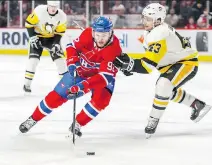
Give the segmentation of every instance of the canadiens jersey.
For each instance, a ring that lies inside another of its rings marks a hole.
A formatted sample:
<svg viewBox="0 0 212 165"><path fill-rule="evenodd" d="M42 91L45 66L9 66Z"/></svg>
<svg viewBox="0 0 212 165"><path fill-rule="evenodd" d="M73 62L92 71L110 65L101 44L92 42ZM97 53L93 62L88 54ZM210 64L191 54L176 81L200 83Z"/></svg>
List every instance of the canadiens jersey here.
<svg viewBox="0 0 212 165"><path fill-rule="evenodd" d="M98 86L105 86L109 84L109 82L113 81L113 80L116 75L118 71L113 64L113 60L114 61L116 57L120 55L122 51L120 46L119 39L114 35L109 44L103 48L98 48L93 40L92 33L92 28L88 28L83 31L81 35L71 43L67 45L66 49L67 53L67 65L68 67L74 64L75 65L80 66L82 69L82 77L88 79L89 79L90 84L95 84Z"/></svg>
<svg viewBox="0 0 212 165"><path fill-rule="evenodd" d="M56 14L52 16L48 13L47 9L47 5L38 5L34 10L26 19L25 26L26 28L30 28L34 27L34 30L37 35L37 36L47 38L53 37L56 34L62 35L65 33L66 29L67 18L65 13L60 9L59 8Z"/></svg>
<svg viewBox="0 0 212 165"><path fill-rule="evenodd" d="M160 70L165 67L173 64L179 62L181 62L193 65L198 65L197 58L198 54L196 50L192 49L188 40L183 37L178 33L176 31L173 27L171 27L165 23L163 24L158 26L149 32L150 31L145 31L140 41L142 41L145 51L146 49L145 55L142 59L141 62L142 66L149 72L151 72L153 68L154 67L155 67L159 70Z"/></svg>

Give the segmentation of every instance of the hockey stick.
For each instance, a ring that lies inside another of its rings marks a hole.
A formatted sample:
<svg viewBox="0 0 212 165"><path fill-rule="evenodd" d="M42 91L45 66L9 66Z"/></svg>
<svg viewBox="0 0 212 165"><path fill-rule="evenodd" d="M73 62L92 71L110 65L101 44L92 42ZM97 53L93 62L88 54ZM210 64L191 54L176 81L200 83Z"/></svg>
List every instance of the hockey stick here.
<svg viewBox="0 0 212 165"><path fill-rule="evenodd" d="M75 131L76 117L76 100L77 94L78 93L74 94L73 103L73 129L72 127L73 131L73 134L72 141L75 146ZM76 70L74 73L74 86L76 83Z"/></svg>
<svg viewBox="0 0 212 165"><path fill-rule="evenodd" d="M74 23L77 25L77 28L78 26L81 30L85 30L83 27L78 24L79 23L74 20L73 21L73 22Z"/></svg>

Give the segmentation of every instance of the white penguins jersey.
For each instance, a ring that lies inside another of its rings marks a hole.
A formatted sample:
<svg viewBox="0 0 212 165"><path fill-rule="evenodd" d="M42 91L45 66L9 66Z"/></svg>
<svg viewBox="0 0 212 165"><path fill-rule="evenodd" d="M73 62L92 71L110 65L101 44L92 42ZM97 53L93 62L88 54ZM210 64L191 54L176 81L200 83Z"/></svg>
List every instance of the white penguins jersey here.
<svg viewBox="0 0 212 165"><path fill-rule="evenodd" d="M28 28L32 28L33 26L37 35L37 36L47 38L53 37L56 34L62 35L64 34L66 30L67 18L66 14L60 9L58 9L57 13L54 15L50 15L47 10L47 5L38 5L34 10L27 18L25 23L25 27Z"/></svg>
<svg viewBox="0 0 212 165"><path fill-rule="evenodd" d="M153 66L160 70L160 69L170 65L178 62L183 63L185 63L193 65L198 65L197 59L198 53L196 50L192 49L188 40L178 34L174 28L165 23L163 23L152 30L150 31L145 31L143 35L140 40L143 44L144 48L146 49L145 56L143 57L141 62L144 68L149 72L151 72L153 68L152 66Z"/></svg>

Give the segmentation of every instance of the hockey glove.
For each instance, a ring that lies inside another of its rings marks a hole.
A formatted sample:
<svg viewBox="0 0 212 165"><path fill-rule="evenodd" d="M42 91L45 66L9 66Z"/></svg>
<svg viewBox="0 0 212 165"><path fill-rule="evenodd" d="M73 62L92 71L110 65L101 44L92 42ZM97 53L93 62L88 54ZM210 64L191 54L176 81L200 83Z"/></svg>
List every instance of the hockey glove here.
<svg viewBox="0 0 212 165"><path fill-rule="evenodd" d="M40 49L39 48L41 47L41 43L38 36L33 36L29 38L29 41L32 48Z"/></svg>
<svg viewBox="0 0 212 165"><path fill-rule="evenodd" d="M80 63L75 63L77 64L73 64L68 67L69 71L70 74L72 74L70 75L74 77L74 72L78 73L77 74L77 76L82 76L82 69L80 65L78 64Z"/></svg>
<svg viewBox="0 0 212 165"><path fill-rule="evenodd" d="M123 71L131 72L133 70L134 64L134 60L125 53L122 53L120 56L116 57L116 58L113 62L114 65L118 68Z"/></svg>
<svg viewBox="0 0 212 165"><path fill-rule="evenodd" d="M125 76L130 76L134 74L131 72L126 71L128 70L124 70L122 71Z"/></svg>
<svg viewBox="0 0 212 165"><path fill-rule="evenodd" d="M90 91L88 82L87 81L83 81L79 83L70 87L68 90L68 94L71 99L74 95L75 95L79 96L89 92Z"/></svg>
<svg viewBox="0 0 212 165"><path fill-rule="evenodd" d="M70 76L74 76L74 72L77 72L77 75L80 76L82 75L82 69L80 65L78 56L74 56L66 60L66 62L68 67L69 73L72 75Z"/></svg>
<svg viewBox="0 0 212 165"><path fill-rule="evenodd" d="M53 44L52 47L52 49L50 50L53 57L58 56L63 57L64 56L62 51L61 48L60 44Z"/></svg>

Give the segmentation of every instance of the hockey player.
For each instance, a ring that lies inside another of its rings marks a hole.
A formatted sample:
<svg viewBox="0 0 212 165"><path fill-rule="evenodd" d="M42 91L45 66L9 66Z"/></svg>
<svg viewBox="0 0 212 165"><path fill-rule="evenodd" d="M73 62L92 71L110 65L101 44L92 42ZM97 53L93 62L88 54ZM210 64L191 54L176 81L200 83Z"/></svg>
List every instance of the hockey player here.
<svg viewBox="0 0 212 165"><path fill-rule="evenodd" d="M26 18L25 26L28 32L30 45L29 52L29 58L26 69L25 74L25 82L23 88L25 92L31 92L31 84L38 64L42 53L45 47L49 52L53 61L54 61L57 67L58 71L61 76L67 72L67 67L65 62L64 55L60 42L61 39L66 30L66 14L59 8L60 2L58 1L47 1L47 5L41 5L37 6L31 14Z"/></svg>
<svg viewBox="0 0 212 165"><path fill-rule="evenodd" d="M130 58L127 54L123 54L117 58L114 62L115 66L129 72L134 72L146 74L150 73L155 66L159 70L161 74L156 83L155 96L153 103L152 110L150 113L148 123L145 129L145 134L146 132L148 138L155 133L158 123L164 112L170 100L179 103L186 105L192 108L192 111L190 119L197 122L212 108L204 102L191 95L180 87L196 75L198 68L198 53L196 50L192 49L188 39L181 36L176 30L163 22L166 16L166 8L158 3L152 3L144 8L142 15L142 21L146 30L143 36L143 44L146 50L144 58L138 59L134 59Z"/></svg>
<svg viewBox="0 0 212 165"><path fill-rule="evenodd" d="M75 39L72 43L68 44L66 49L67 53L67 64L69 72L65 74L61 80L51 92L42 100L33 113L26 121L21 124L19 128L22 133L26 132L39 121L43 118L48 115L56 108L60 106L68 100L73 98L75 94L77 94L77 98L91 91L92 95L91 100L87 103L81 111L76 117L75 134L81 136L82 134L80 128L88 123L93 119L103 110L109 105L112 94L114 89L115 81L115 77L118 70L114 67L113 62L115 58L121 54L121 49L119 41L117 37L113 33L113 25L111 21L105 17L101 16L96 19L92 25L92 28L86 28L79 37L80 38ZM73 129L72 124L69 129L73 134ZM74 72L76 72L78 76L74 77Z"/></svg>

